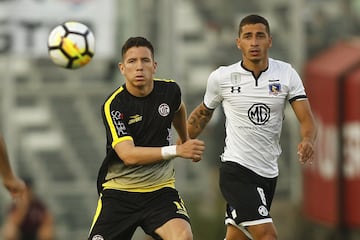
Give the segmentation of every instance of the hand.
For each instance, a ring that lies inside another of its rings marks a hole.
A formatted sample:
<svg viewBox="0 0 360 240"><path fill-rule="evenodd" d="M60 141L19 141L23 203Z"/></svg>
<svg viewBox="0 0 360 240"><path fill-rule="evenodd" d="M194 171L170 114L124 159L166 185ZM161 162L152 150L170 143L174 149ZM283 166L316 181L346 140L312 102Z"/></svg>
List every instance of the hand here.
<svg viewBox="0 0 360 240"><path fill-rule="evenodd" d="M201 160L202 159L202 155L205 149L205 144L203 141L196 139L190 139L183 143L184 144L177 145L177 155L184 158L191 159L194 161L192 162L197 162Z"/></svg>
<svg viewBox="0 0 360 240"><path fill-rule="evenodd" d="M8 179L4 179L3 181L3 184L7 189L12 196L13 199L19 198L24 192L26 188L25 183L19 178L15 176L12 177Z"/></svg>
<svg viewBox="0 0 360 240"><path fill-rule="evenodd" d="M310 164L312 164L312 161L314 153L314 145L312 141L308 139L303 139L298 146L298 150L297 153L299 157L299 162L302 164L304 164L309 161Z"/></svg>

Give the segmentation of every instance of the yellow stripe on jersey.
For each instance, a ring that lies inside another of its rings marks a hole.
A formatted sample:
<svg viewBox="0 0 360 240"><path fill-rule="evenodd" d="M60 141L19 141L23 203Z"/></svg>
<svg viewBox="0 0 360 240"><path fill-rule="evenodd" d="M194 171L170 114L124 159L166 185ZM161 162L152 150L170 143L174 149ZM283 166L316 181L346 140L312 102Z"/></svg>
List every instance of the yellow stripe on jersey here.
<svg viewBox="0 0 360 240"><path fill-rule="evenodd" d="M98 200L98 204L96 210L93 220L92 224L90 228L89 234L90 234L100 214L102 209L102 194L100 194L100 196Z"/></svg>
<svg viewBox="0 0 360 240"><path fill-rule="evenodd" d="M152 80L157 81L170 82L175 82L175 80L169 79L165 79L155 78Z"/></svg>
<svg viewBox="0 0 360 240"><path fill-rule="evenodd" d="M168 181L159 183L160 184L152 185L145 187L136 186L129 184L123 184L119 183L116 178L115 178L106 182L102 185L104 189L109 189L125 191L132 192L150 192L154 191L167 187L174 188L175 190L175 179L173 178L169 179Z"/></svg>
<svg viewBox="0 0 360 240"><path fill-rule="evenodd" d="M112 120L110 110L110 105L115 97L117 95L124 90L123 86L121 86L118 90L113 93L105 103L104 106L104 111L106 119L107 122L113 139L112 146L113 147L118 143L127 140L132 140L134 139L130 136L120 137L120 138L118 137L116 128Z"/></svg>
<svg viewBox="0 0 360 240"><path fill-rule="evenodd" d="M130 136L123 136L125 137L118 138L115 140L113 140L112 145L113 149L115 146L115 145L119 143L124 141L129 140L133 141L133 138Z"/></svg>

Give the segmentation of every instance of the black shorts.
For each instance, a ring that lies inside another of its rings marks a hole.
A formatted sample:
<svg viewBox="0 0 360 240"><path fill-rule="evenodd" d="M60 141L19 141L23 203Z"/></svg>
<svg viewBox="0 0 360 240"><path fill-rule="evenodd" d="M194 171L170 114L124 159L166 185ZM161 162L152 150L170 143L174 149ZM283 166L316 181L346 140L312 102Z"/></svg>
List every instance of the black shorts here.
<svg viewBox="0 0 360 240"><path fill-rule="evenodd" d="M146 233L156 239L161 239L154 231L168 221L175 218L182 218L190 222L185 206L176 189L170 188L164 188L153 192L143 193L130 192L115 190L104 190L99 199L97 210L94 218L94 222L89 235L88 240L100 240L104 239L109 240L130 240L134 233L137 227L141 227Z"/></svg>
<svg viewBox="0 0 360 240"><path fill-rule="evenodd" d="M228 224L232 224L236 226L244 227L273 221L270 215L270 209L276 187L277 177L273 178L266 178L259 175L247 168L233 162L222 162L220 169L220 189L227 203L225 223Z"/></svg>

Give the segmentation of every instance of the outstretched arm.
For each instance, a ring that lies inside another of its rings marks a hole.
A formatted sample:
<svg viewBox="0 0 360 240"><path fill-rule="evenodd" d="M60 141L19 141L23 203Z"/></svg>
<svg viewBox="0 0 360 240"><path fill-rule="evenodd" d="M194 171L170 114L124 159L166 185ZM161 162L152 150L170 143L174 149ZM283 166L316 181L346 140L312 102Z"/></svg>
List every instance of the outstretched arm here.
<svg viewBox="0 0 360 240"><path fill-rule="evenodd" d="M207 124L210 120L213 114L214 110L212 109L207 108L204 104L205 103L201 103L195 108L189 116L188 119L188 127L187 125L189 137L192 139L197 137L203 130L206 126Z"/></svg>
<svg viewBox="0 0 360 240"><path fill-rule="evenodd" d="M13 198L19 197L23 192L25 190L25 186L24 182L15 175L12 169L9 161L7 152L5 144L2 138L0 136L0 177L2 178L3 184L7 189L9 191Z"/></svg>
<svg viewBox="0 0 360 240"><path fill-rule="evenodd" d="M303 164L312 158L314 153L314 143L316 139L317 130L314 118L308 100L299 100L291 103L293 109L298 120L300 124L300 132L302 139L298 145L298 149L299 161Z"/></svg>

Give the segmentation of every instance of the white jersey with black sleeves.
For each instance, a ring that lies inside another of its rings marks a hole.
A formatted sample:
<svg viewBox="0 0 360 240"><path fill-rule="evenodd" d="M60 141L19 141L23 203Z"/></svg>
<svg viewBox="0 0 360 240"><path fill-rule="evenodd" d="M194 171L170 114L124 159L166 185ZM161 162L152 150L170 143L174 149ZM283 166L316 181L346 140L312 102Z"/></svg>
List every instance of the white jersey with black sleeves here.
<svg viewBox="0 0 360 240"><path fill-rule="evenodd" d="M259 78L255 78L252 72L244 68L241 61L232 65L220 67L211 73L208 80L204 101L205 106L210 109L214 109L221 103L222 103L226 119L226 134L225 147L222 156L222 161L232 161L250 169L261 176L270 178L278 176L278 159L281 153L280 138L286 100L293 101L306 99L306 93L302 82L297 72L287 63L269 58L268 68L260 74Z"/></svg>

